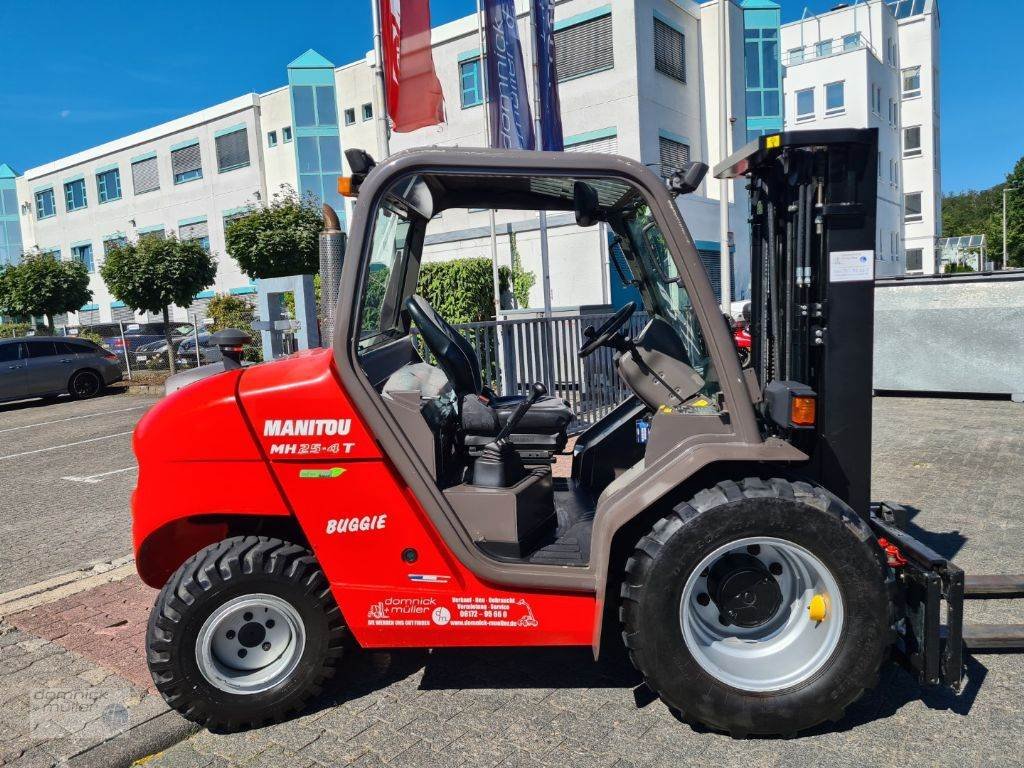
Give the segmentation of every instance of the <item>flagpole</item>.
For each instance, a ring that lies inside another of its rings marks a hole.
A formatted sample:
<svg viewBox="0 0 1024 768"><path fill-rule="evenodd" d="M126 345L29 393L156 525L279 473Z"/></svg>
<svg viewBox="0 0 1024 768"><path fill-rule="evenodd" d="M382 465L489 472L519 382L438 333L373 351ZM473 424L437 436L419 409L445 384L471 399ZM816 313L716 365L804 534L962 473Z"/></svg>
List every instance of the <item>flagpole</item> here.
<svg viewBox="0 0 1024 768"><path fill-rule="evenodd" d="M374 82L374 107L376 118L375 122L379 159L385 158L390 155L389 138L389 130L387 122L387 109L385 77L383 65L381 19L379 0L371 0L373 27L373 42L375 77Z"/></svg>
<svg viewBox="0 0 1024 768"><path fill-rule="evenodd" d="M539 57L536 12L536 0L529 0L529 18L530 22L534 99L535 147L539 150L543 150L540 89ZM551 301L551 287L549 257L549 249L546 210L540 210L539 214L540 242L544 317L550 318L552 314Z"/></svg>
<svg viewBox="0 0 1024 768"><path fill-rule="evenodd" d="M720 161L728 157L729 124L728 119L728 101L731 95L728 91L728 23L727 0L719 0L720 23L719 38L719 79ZM721 311L731 317L731 264L728 239L729 225L729 181L723 177L720 188L720 267Z"/></svg>
<svg viewBox="0 0 1024 768"><path fill-rule="evenodd" d="M479 45L480 51L480 70L482 90L485 133L484 146L488 148L491 144L490 107L488 89L488 81L486 67L487 60L486 39L484 32L483 12L481 0L476 0ZM489 212L490 240L495 317L497 322L501 308L499 268L498 264L495 213L493 207Z"/></svg>

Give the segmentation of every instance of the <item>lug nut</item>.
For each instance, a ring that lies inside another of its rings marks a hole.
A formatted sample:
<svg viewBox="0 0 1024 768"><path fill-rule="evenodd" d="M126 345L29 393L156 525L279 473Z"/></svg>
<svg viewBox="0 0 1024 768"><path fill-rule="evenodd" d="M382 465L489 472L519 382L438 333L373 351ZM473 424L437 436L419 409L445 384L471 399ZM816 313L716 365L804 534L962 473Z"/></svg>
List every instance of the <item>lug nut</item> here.
<svg viewBox="0 0 1024 768"><path fill-rule="evenodd" d="M777 576L782 574L783 570L782 563L774 562L769 565L769 571L772 575Z"/></svg>
<svg viewBox="0 0 1024 768"><path fill-rule="evenodd" d="M264 642L261 647L263 651L270 651L271 647L271 643L269 642Z"/></svg>
<svg viewBox="0 0 1024 768"><path fill-rule="evenodd" d="M699 605L703 606L707 606L710 602L710 596L706 593L699 593L696 599Z"/></svg>
<svg viewBox="0 0 1024 768"><path fill-rule="evenodd" d="M266 628L271 629L275 626L275 621L272 619L268 619L265 623Z"/></svg>
<svg viewBox="0 0 1024 768"><path fill-rule="evenodd" d="M247 654L247 650L244 648L238 650L237 654L238 654L239 658L245 658Z"/></svg>
<svg viewBox="0 0 1024 768"><path fill-rule="evenodd" d="M253 614L250 612L245 612L243 616L244 620L248 622L253 620Z"/></svg>
<svg viewBox="0 0 1024 768"><path fill-rule="evenodd" d="M236 634L234 630L228 630L226 633L226 638L230 640L235 638L235 634Z"/></svg>
<svg viewBox="0 0 1024 768"><path fill-rule="evenodd" d="M749 554L755 556L759 555L761 550L760 545L753 544L755 545L748 545L746 549Z"/></svg>

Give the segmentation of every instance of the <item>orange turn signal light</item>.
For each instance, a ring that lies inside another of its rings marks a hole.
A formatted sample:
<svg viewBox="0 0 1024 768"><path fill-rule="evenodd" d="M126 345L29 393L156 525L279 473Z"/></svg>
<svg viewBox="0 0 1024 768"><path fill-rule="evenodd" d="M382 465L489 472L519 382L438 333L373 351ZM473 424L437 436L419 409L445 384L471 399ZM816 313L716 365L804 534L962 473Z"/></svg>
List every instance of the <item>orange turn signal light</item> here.
<svg viewBox="0 0 1024 768"><path fill-rule="evenodd" d="M343 197L356 197L356 191L352 177L339 176L337 182L337 190Z"/></svg>
<svg viewBox="0 0 1024 768"><path fill-rule="evenodd" d="M790 409L790 421L793 426L804 427L814 426L816 419L816 397L803 395L795 395L791 398Z"/></svg>

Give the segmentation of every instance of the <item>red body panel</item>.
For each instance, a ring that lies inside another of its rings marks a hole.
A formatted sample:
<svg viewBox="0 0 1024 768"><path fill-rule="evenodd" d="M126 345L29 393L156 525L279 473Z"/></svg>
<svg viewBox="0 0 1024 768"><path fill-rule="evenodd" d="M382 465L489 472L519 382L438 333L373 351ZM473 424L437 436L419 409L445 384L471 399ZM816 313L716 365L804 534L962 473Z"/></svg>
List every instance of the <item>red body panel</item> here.
<svg viewBox="0 0 1024 768"><path fill-rule="evenodd" d="M594 594L513 591L484 584L450 554L425 512L387 460L346 395L334 371L331 351L318 350L191 385L157 407L174 415L173 422L159 415L137 432L136 449L142 470L134 505L137 551L157 520L212 512L212 499L225 504L224 489L185 502L178 496L158 502L166 468L182 466L166 457L189 452L167 446L168 441L189 441L189 425L208 420L212 431L200 445L205 459L198 461L199 474L224 472L227 467L247 466L264 479L229 485L227 496L234 500L232 509L251 510L264 506L269 514L294 514L329 580L339 606L356 640L364 647L590 645L597 616ZM204 479L203 490L215 483Z"/></svg>

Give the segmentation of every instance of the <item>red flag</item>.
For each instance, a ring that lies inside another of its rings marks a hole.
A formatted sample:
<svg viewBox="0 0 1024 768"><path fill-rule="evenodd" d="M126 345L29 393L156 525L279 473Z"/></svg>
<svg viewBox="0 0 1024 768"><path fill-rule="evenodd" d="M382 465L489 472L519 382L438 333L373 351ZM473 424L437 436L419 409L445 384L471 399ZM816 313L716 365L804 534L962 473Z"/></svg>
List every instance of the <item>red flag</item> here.
<svg viewBox="0 0 1024 768"><path fill-rule="evenodd" d="M383 54L387 108L395 132L407 132L444 122L444 110L442 89L435 72L432 57L429 0L379 0L380 5L382 50Z"/></svg>

